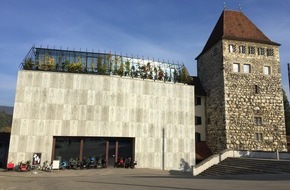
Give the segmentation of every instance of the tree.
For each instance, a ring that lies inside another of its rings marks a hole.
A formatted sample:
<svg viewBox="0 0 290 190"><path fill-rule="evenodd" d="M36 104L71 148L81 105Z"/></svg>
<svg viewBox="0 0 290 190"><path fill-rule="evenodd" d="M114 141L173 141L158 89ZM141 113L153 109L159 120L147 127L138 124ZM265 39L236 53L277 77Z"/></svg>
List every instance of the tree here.
<svg viewBox="0 0 290 190"><path fill-rule="evenodd" d="M179 75L179 81L180 83L184 83L184 84L188 83L189 79L189 75L187 69L184 67L182 67L182 68Z"/></svg>
<svg viewBox="0 0 290 190"><path fill-rule="evenodd" d="M289 135L290 135L290 107L289 102L287 98L286 92L285 92L283 88L283 98L284 110L285 118L286 134Z"/></svg>
<svg viewBox="0 0 290 190"><path fill-rule="evenodd" d="M10 132L12 123L12 115L10 115L4 112L0 112L0 132Z"/></svg>
<svg viewBox="0 0 290 190"><path fill-rule="evenodd" d="M131 72L130 67L130 63L128 59L125 63L125 76L129 76L130 74L130 70Z"/></svg>
<svg viewBox="0 0 290 190"><path fill-rule="evenodd" d="M118 72L118 74L122 77L124 73L124 64L122 59L121 57L121 61L120 66Z"/></svg>

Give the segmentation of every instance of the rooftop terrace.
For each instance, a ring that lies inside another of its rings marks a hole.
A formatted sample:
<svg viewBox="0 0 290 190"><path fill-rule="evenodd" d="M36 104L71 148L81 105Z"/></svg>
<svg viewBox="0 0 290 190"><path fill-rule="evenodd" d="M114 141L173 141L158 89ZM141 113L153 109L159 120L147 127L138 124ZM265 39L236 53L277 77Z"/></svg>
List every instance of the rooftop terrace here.
<svg viewBox="0 0 290 190"><path fill-rule="evenodd" d="M150 79L155 80L161 80L165 82L178 82L187 83L190 78L188 73L184 65L171 63L162 61L163 62L148 59L131 57L108 53L100 53L79 51L55 49L31 47L31 49L21 64L21 69L28 70L35 70L59 72L82 73L93 74L126 76L134 78Z"/></svg>

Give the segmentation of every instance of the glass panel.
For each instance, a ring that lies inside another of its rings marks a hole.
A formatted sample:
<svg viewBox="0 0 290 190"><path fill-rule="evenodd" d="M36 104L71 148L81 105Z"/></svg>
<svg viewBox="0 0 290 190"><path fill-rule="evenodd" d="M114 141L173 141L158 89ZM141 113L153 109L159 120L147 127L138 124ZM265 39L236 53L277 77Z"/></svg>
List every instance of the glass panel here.
<svg viewBox="0 0 290 190"><path fill-rule="evenodd" d="M258 125L262 125L262 118L260 117L256 117L254 118L255 120L255 124Z"/></svg>
<svg viewBox="0 0 290 190"><path fill-rule="evenodd" d="M250 73L250 65L248 64L244 64L243 67L244 73Z"/></svg>
<svg viewBox="0 0 290 190"><path fill-rule="evenodd" d="M132 159L132 140L130 139L121 139L123 140L119 140L119 145L118 152L119 158L124 157L122 158L127 157L131 157Z"/></svg>
<svg viewBox="0 0 290 190"><path fill-rule="evenodd" d="M114 166L115 162L115 157L116 155L115 156L116 151L115 153L116 147L116 140L110 140L109 143L108 159L108 166Z"/></svg>
<svg viewBox="0 0 290 190"><path fill-rule="evenodd" d="M229 52L233 52L233 45L229 45Z"/></svg>
<svg viewBox="0 0 290 190"><path fill-rule="evenodd" d="M80 138L74 138L72 137L68 138L64 138L58 137L60 138L56 138L55 153L55 159L64 159L67 161L71 158L79 158L80 150Z"/></svg>
<svg viewBox="0 0 290 190"><path fill-rule="evenodd" d="M239 72L239 64L238 63L234 63L233 66L233 71L235 72Z"/></svg>
<svg viewBox="0 0 290 190"><path fill-rule="evenodd" d="M90 137L85 138L71 137L56 137L55 154L55 159L64 159L68 162L71 158L75 159L80 157L80 142L82 138L84 142L83 147L83 156L82 154L83 159L91 157L95 157L97 159L106 159L106 145L107 141L109 142L108 153L108 165L113 167L115 163L116 153L116 141L118 141L118 157L121 158L129 157L133 158L133 138L100 138L94 137L96 138Z"/></svg>
<svg viewBox="0 0 290 190"><path fill-rule="evenodd" d="M183 65L179 64L171 63L163 61L158 61L141 58L136 58L113 54L107 53L98 53L83 51L67 50L55 49L41 48L37 48L33 47L29 52L27 57L22 63L23 69L41 70L45 70L63 72L74 72L87 73L87 72L100 74L111 75L125 75L140 78L154 79L174 82L178 81L178 76L182 73ZM233 51L235 52L236 46L233 46Z"/></svg>
<svg viewBox="0 0 290 190"><path fill-rule="evenodd" d="M83 158L87 158L92 157L99 159L101 159L101 160L106 158L106 141L104 139L100 138L84 138L83 153Z"/></svg>
<svg viewBox="0 0 290 190"><path fill-rule="evenodd" d="M239 49L239 53L241 53L245 54L246 52L246 47L244 46L240 46Z"/></svg>
<svg viewBox="0 0 290 190"><path fill-rule="evenodd" d="M264 73L265 75L269 75L270 73L270 67L269 66L265 66L264 69Z"/></svg>

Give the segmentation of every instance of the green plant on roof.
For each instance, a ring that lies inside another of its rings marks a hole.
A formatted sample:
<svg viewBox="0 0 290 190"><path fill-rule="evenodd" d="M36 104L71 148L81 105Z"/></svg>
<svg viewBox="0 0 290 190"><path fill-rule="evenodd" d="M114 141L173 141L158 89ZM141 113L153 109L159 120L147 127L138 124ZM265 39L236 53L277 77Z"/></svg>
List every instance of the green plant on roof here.
<svg viewBox="0 0 290 190"><path fill-rule="evenodd" d="M121 61L120 66L118 71L118 75L123 76L124 72L124 64L122 59L121 57Z"/></svg>
<svg viewBox="0 0 290 190"><path fill-rule="evenodd" d="M140 76L142 79L146 79L147 78L146 67L145 65L140 66L139 64L139 68Z"/></svg>
<svg viewBox="0 0 290 190"><path fill-rule="evenodd" d="M55 59L52 57L46 54L45 54L43 59L39 61L39 69L42 70L52 70L54 69L56 65L55 64Z"/></svg>
<svg viewBox="0 0 290 190"><path fill-rule="evenodd" d="M190 77L188 73L186 67L185 69L184 65L180 71L179 78L179 82L182 83L186 84L187 83L190 81Z"/></svg>
<svg viewBox="0 0 290 190"><path fill-rule="evenodd" d="M76 62L72 62L68 64L67 65L67 70L70 72L82 72L82 61L80 57L76 58L79 60Z"/></svg>
<svg viewBox="0 0 290 190"><path fill-rule="evenodd" d="M67 70L67 66L70 64L68 60L65 60L65 61L61 63L61 71L66 71Z"/></svg>
<svg viewBox="0 0 290 190"><path fill-rule="evenodd" d="M169 79L168 73L166 72L165 71L164 78L164 82L167 82Z"/></svg>
<svg viewBox="0 0 290 190"><path fill-rule="evenodd" d="M130 76L131 71L130 68L130 63L128 59L125 63L125 76Z"/></svg>
<svg viewBox="0 0 290 190"><path fill-rule="evenodd" d="M112 70L112 59L111 61L112 55L109 53L108 55L107 53L106 60L108 71L109 75L110 74Z"/></svg>
<svg viewBox="0 0 290 190"><path fill-rule="evenodd" d="M118 73L118 59L117 55L115 55L114 60L113 73L115 75L119 74Z"/></svg>
<svg viewBox="0 0 290 190"><path fill-rule="evenodd" d="M97 62L97 73L100 74L104 74L105 72L105 64L102 63L102 56L100 55L98 55Z"/></svg>
<svg viewBox="0 0 290 190"><path fill-rule="evenodd" d="M152 69L151 64L152 63L148 62L146 67L146 71L145 71L147 74L147 78L149 79L153 79L153 73Z"/></svg>
<svg viewBox="0 0 290 190"><path fill-rule="evenodd" d="M154 80L158 79L158 69L155 65L153 69L154 75Z"/></svg>
<svg viewBox="0 0 290 190"><path fill-rule="evenodd" d="M161 80L163 80L164 75L164 71L162 70L160 66L158 68L158 78L156 79Z"/></svg>
<svg viewBox="0 0 290 190"><path fill-rule="evenodd" d="M27 58L29 59L26 59L23 65L23 69L29 70L33 69L33 65L34 65L32 58Z"/></svg>
<svg viewBox="0 0 290 190"><path fill-rule="evenodd" d="M173 80L174 78L174 83L178 82L179 75L178 74L177 69L174 69L173 76L174 74L173 78L174 76Z"/></svg>
<svg viewBox="0 0 290 190"><path fill-rule="evenodd" d="M138 77L137 72L134 65L132 65L131 70L131 77L134 78L132 77L137 77L137 75Z"/></svg>

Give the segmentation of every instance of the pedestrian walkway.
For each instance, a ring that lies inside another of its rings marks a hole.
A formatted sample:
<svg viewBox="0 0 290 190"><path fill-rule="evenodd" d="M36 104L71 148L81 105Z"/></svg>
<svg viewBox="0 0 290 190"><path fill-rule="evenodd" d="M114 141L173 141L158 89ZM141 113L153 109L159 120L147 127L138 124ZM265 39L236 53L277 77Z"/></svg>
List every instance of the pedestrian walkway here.
<svg viewBox="0 0 290 190"><path fill-rule="evenodd" d="M107 190L105 189L116 190L122 189L131 190L141 189L144 190L163 190L167 189L174 190L222 190L245 189L271 190L275 189L284 190L289 190L290 184L290 174L274 174L252 175L239 175L211 176L200 176L194 177L188 173L176 171L167 171L148 169L142 169L107 168L103 169L71 170L56 170L49 172L38 171L35 174L34 171L26 172L8 172L0 171L0 190L20 190L43 189L51 189L55 190L60 189L79 189L83 190L98 189Z"/></svg>

